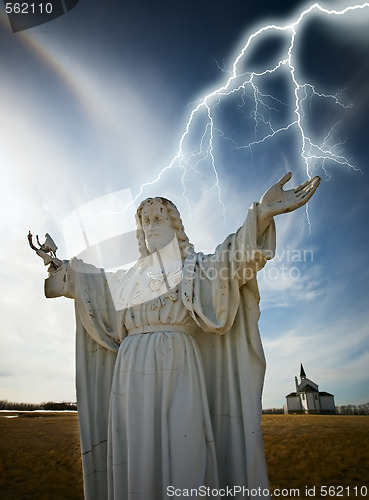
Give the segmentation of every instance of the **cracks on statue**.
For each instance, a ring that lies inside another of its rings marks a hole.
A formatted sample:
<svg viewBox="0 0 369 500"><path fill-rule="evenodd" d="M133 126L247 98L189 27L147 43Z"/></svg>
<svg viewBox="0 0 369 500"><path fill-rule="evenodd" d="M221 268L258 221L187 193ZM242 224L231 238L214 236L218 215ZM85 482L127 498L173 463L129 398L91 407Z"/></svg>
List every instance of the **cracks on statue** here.
<svg viewBox="0 0 369 500"><path fill-rule="evenodd" d="M95 354L102 350L104 350L106 349L102 346L98 344L96 347L90 349L86 349L85 352L91 354Z"/></svg>
<svg viewBox="0 0 369 500"><path fill-rule="evenodd" d="M93 444L91 449L84 452L82 452L82 456L83 456L90 453L94 451L94 447L95 448L100 445L107 442L106 438L105 440L102 440L96 444Z"/></svg>
<svg viewBox="0 0 369 500"><path fill-rule="evenodd" d="M100 473L106 473L107 471L107 467L106 469L100 470L95 470L91 472L88 474L84 475L85 479L86 478L93 475L93 474Z"/></svg>
<svg viewBox="0 0 369 500"><path fill-rule="evenodd" d="M97 347L96 349L90 350L86 350L86 353L93 354L97 353L99 350Z"/></svg>

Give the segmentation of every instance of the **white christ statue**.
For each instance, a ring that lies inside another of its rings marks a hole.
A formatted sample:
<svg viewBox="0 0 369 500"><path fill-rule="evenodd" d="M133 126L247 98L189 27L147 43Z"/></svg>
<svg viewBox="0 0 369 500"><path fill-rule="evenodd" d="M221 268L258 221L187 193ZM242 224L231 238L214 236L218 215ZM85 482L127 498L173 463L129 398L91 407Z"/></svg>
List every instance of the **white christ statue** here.
<svg viewBox="0 0 369 500"><path fill-rule="evenodd" d="M170 498L222 497L227 491L234 498L267 498L268 483L261 430L261 399L265 368L265 361L258 328L259 298L256 274L274 254L275 246L274 216L295 210L308 202L321 181L316 177L289 191L282 188L293 175L289 173L263 195L260 202L252 205L244 223L209 255L195 252L185 233L179 213L174 204L165 198L150 198L142 202L137 211L137 238L141 258L128 270L109 273L74 258L68 261L57 260L51 237L37 249L29 235L30 245L49 267L49 276L45 283L46 298L64 296L75 299L76 323L77 396L85 493L86 500L162 500Z"/></svg>

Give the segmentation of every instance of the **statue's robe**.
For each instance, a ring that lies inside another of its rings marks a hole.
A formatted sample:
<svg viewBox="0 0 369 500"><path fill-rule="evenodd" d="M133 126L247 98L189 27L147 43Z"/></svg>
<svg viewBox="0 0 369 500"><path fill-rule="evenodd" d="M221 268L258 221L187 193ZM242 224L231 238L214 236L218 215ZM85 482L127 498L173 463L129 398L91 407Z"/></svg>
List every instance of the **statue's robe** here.
<svg viewBox="0 0 369 500"><path fill-rule="evenodd" d="M257 209L255 205L250 208L245 224L236 233L231 235L210 255L191 253L184 262L180 298L193 321L194 329L191 334L199 348L202 363L215 446L219 489L243 487L251 492L250 498L265 498L268 485L261 428L261 399L265 368L265 361L258 327L259 311L259 297L256 274L273 255L275 248L275 231L273 221L257 244ZM103 500L108 498L107 447L109 419L109 405L114 370L119 346L123 344L127 334L124 324L125 311L116 309L111 293L112 283L120 283L120 270L113 276L73 258L45 281L45 293L47 297L65 296L75 299L77 333L76 338L77 394L85 493L87 500ZM144 497L129 496L127 492L120 492L121 500ZM242 490L234 498L249 498ZM150 500L161 500L165 497L152 496ZM136 411L140 412L140 401L137 401ZM118 498L110 494L109 498Z"/></svg>

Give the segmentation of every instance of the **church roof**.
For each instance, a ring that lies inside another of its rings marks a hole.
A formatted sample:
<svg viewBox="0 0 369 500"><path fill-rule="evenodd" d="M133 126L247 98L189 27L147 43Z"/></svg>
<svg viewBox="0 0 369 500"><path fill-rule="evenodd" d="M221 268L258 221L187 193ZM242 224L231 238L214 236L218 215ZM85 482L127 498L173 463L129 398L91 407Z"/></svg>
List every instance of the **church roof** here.
<svg viewBox="0 0 369 500"><path fill-rule="evenodd" d="M302 392L318 392L317 385L312 382L316 387L308 383L305 383L305 385L301 384L299 385L299 391ZM300 388L301 385L302 386L302 385L304 386ZM306 380L308 380L307 378Z"/></svg>
<svg viewBox="0 0 369 500"><path fill-rule="evenodd" d="M334 397L334 395L325 391L315 391L313 392L318 392L319 396L329 396ZM293 392L289 393L286 397L286 398L291 397L296 397L303 392L306 392L304 391L299 392L301 393Z"/></svg>
<svg viewBox="0 0 369 500"><path fill-rule="evenodd" d="M289 397L296 397L298 394L296 392L292 392L286 396L286 398Z"/></svg>
<svg viewBox="0 0 369 500"><path fill-rule="evenodd" d="M323 391L319 391L319 386L314 382L307 377L302 363L300 365L300 382L298 385L298 380L296 376L295 379L296 391L290 393L285 397L288 398L298 397L302 394L310 393L317 394L321 397L334 397L334 395L330 393Z"/></svg>

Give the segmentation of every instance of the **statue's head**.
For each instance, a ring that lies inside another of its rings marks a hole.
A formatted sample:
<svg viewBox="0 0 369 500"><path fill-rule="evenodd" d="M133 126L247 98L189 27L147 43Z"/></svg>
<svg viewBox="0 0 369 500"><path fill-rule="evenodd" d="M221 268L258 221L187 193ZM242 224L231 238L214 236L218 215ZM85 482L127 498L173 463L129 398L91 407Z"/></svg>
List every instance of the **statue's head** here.
<svg viewBox="0 0 369 500"><path fill-rule="evenodd" d="M193 246L189 241L184 229L179 212L174 203L162 197L156 197L144 200L137 209L136 218L136 224L137 228L136 233L140 255L144 257L154 252L163 248L171 242L175 236L177 238L182 258L184 258L193 251Z"/></svg>

